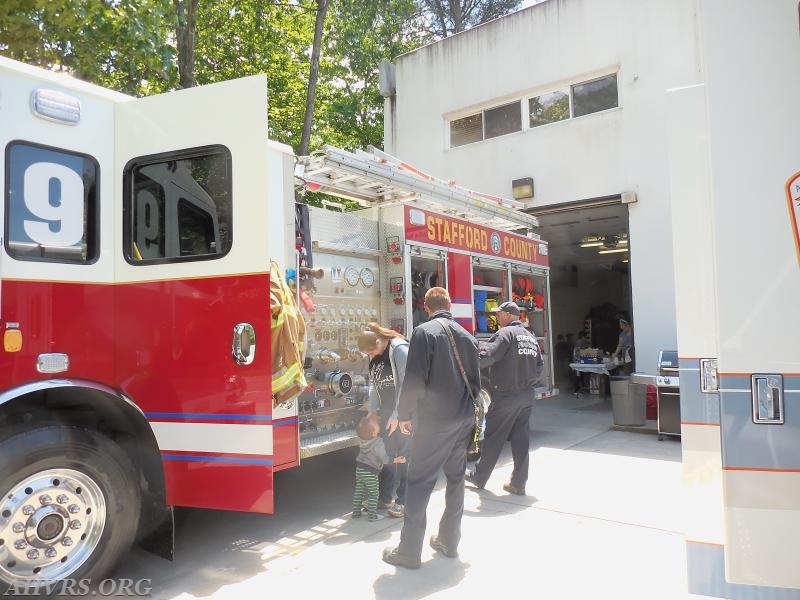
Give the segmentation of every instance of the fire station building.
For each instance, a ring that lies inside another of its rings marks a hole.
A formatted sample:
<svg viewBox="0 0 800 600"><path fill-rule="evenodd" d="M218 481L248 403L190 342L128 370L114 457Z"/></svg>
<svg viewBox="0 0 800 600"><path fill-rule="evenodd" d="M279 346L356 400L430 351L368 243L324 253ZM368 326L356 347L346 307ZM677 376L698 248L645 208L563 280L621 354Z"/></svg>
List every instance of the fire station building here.
<svg viewBox="0 0 800 600"><path fill-rule="evenodd" d="M694 12L703 8L694 0L547 0L523 10L411 52L381 66L381 86L385 99L385 150L432 174L451 177L460 185L479 191L523 200L541 224L535 233L550 242L552 339L586 330L591 336L591 346L614 352L619 332L617 317L621 314L634 325L636 372L656 373L659 351L677 348L674 301L668 150L669 131L666 125L667 90L698 84L703 59L697 47Z"/></svg>

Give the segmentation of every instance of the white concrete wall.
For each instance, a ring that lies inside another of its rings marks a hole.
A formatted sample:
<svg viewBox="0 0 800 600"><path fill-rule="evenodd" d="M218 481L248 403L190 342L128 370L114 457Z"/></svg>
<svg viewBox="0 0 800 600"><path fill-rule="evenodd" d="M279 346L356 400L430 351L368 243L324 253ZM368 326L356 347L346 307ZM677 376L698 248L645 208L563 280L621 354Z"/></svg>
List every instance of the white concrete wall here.
<svg viewBox="0 0 800 600"><path fill-rule="evenodd" d="M630 207L631 276L637 365L642 372L654 372L658 350L676 348L666 131L665 126L665 89L698 83L699 77L694 12L695 0L550 0L400 57L396 60L396 100L392 111L386 114L387 150L425 170L476 190L511 196L511 180L529 175L535 179L534 207L634 191L639 201ZM450 149L447 121L514 99L534 95L617 71L620 108Z"/></svg>

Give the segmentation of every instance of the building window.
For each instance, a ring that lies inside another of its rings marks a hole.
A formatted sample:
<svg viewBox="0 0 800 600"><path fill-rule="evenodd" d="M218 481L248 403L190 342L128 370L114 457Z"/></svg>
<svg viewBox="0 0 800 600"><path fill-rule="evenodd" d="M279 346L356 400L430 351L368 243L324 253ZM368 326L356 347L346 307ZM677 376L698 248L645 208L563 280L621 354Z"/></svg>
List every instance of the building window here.
<svg viewBox="0 0 800 600"><path fill-rule="evenodd" d="M567 119L570 117L570 108L569 95L563 91L557 91L537 96L529 99L529 126L531 128Z"/></svg>
<svg viewBox="0 0 800 600"><path fill-rule="evenodd" d="M573 105L573 116L580 116L614 108L618 106L618 97L617 76L614 74L602 78L587 82L578 84L572 86Z"/></svg>
<svg viewBox="0 0 800 600"><path fill-rule="evenodd" d="M133 264L141 264L212 259L225 255L231 247L232 204L231 197L231 163L229 151L221 146L135 159L126 168L124 201L127 226L124 241L126 259Z"/></svg>
<svg viewBox="0 0 800 600"><path fill-rule="evenodd" d="M479 113L450 121L450 147L456 147L515 132L522 130L522 120L519 100L511 103L485 110Z"/></svg>
<svg viewBox="0 0 800 600"><path fill-rule="evenodd" d="M483 113L479 113L459 119L451 121L450 126L450 143L451 147L459 146L483 140Z"/></svg>
<svg viewBox="0 0 800 600"><path fill-rule="evenodd" d="M512 103L490 109L484 111L484 138L487 139L516 132L522 129L520 104L519 100Z"/></svg>
<svg viewBox="0 0 800 600"><path fill-rule="evenodd" d="M571 85L569 89L557 90L528 98L528 121L525 128L530 129L540 126L619 107L617 79L617 74L611 74L600 78ZM506 104L486 109L481 112L450 121L450 147L456 147L524 130L523 128L520 99Z"/></svg>
<svg viewBox="0 0 800 600"><path fill-rule="evenodd" d="M8 254L16 259L27 260L72 263L90 263L98 258L99 192L99 167L94 158L69 151L20 142L13 142L6 149L7 160L5 242Z"/></svg>

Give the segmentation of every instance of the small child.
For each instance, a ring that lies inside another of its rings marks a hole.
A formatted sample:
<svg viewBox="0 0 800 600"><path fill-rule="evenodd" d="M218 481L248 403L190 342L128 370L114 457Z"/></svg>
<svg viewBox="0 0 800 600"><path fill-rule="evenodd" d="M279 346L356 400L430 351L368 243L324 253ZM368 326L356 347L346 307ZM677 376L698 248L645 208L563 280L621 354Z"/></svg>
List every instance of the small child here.
<svg viewBox="0 0 800 600"><path fill-rule="evenodd" d="M380 436L380 423L376 415L367 415L361 419L357 426L356 431L360 439L360 450L356 460L356 468L355 473L356 483L353 501L353 511L352 518L361 518L362 501L366 502L369 521L376 521L384 518L377 511L379 484L379 474L384 464L391 462L387 454L383 440Z"/></svg>

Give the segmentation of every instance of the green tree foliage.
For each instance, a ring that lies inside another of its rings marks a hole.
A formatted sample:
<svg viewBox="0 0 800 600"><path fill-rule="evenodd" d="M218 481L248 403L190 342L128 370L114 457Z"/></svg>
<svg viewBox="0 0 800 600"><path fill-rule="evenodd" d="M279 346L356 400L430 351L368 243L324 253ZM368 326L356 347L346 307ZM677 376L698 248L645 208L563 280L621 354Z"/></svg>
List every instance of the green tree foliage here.
<svg viewBox="0 0 800 600"><path fill-rule="evenodd" d="M309 51L312 41L315 12L307 7L290 3L280 3L273 0L201 0L198 12L195 76L199 85L262 73L268 76L269 98L268 117L270 137L298 148L306 99L309 64Z"/></svg>
<svg viewBox="0 0 800 600"><path fill-rule="evenodd" d="M523 0L418 0L422 16L430 32L435 38L440 39L513 12L518 8Z"/></svg>
<svg viewBox="0 0 800 600"><path fill-rule="evenodd" d="M46 68L71 72L77 77L139 97L180 87L178 63L187 61L177 50L177 39L188 31L179 29L179 9L184 8L184 25L189 24L188 10L197 1L194 62L194 81L199 85L265 72L269 82L269 136L299 148L307 97L317 1L305 0L1 0L0 5L0 54ZM378 90L378 64L383 59L390 60L431 40L453 32L455 27L468 27L513 10L520 0L331 0L324 27L310 147L311 151L326 143L351 148L383 144L383 99Z"/></svg>
<svg viewBox="0 0 800 600"><path fill-rule="evenodd" d="M48 69L69 71L79 78L131 94L142 95L160 92L174 87L177 76L173 47L170 43L170 35L174 28L174 13L168 0L3 0L0 4L0 54Z"/></svg>
<svg viewBox="0 0 800 600"><path fill-rule="evenodd" d="M421 37L414 0L384 0L368 3L358 0L336 0L332 4L320 71L322 84L318 90L319 107L316 113L316 125L310 147L319 147L324 143L350 148L365 147L370 144L381 148L383 137L383 99L378 88L378 65L382 59L390 60L419 46L427 38Z"/></svg>

